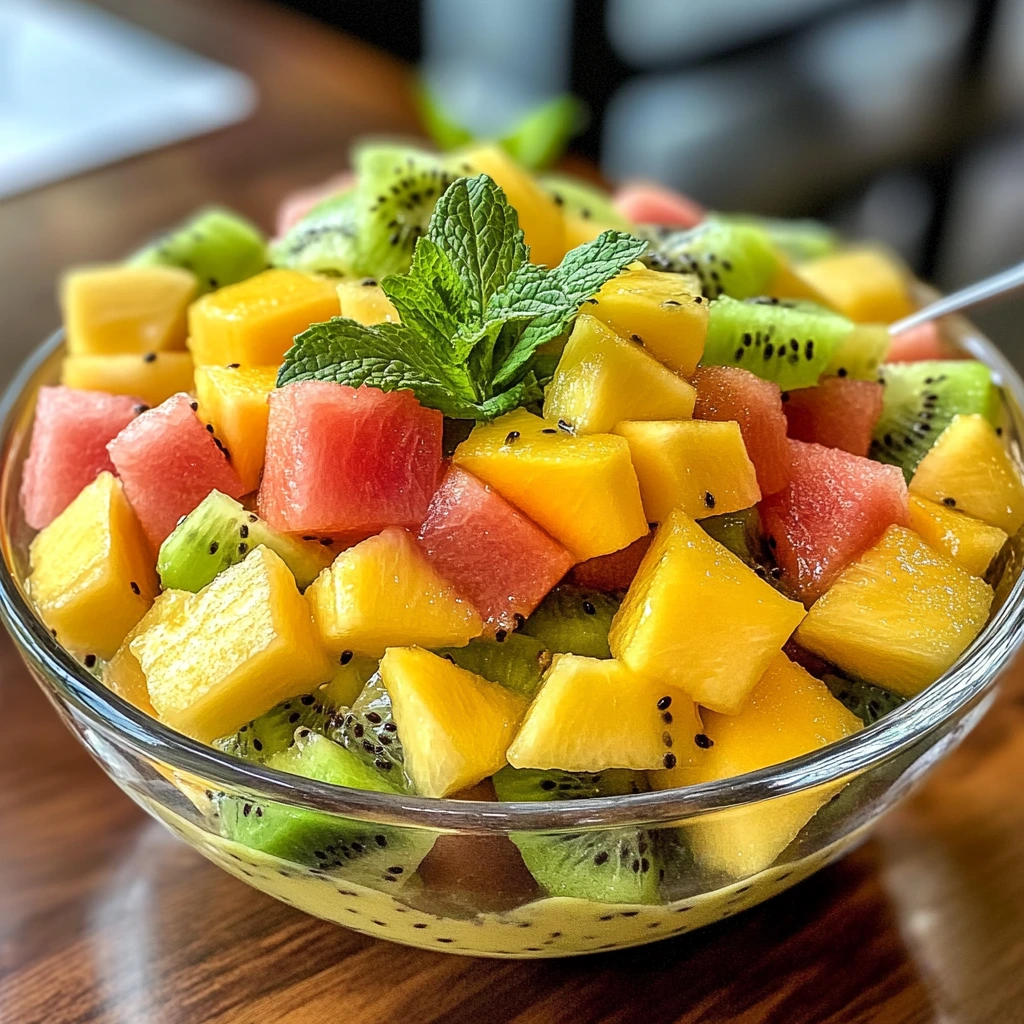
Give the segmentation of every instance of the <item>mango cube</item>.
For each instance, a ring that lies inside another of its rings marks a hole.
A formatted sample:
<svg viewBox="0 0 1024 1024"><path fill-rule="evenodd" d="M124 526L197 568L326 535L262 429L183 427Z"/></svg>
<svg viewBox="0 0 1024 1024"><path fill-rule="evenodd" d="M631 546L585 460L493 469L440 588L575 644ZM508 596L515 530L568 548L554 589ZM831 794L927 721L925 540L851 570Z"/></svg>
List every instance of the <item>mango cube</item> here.
<svg viewBox="0 0 1024 1024"><path fill-rule="evenodd" d="M337 292L340 304L340 315L366 325L371 325L386 322L399 322L401 317L378 283L372 279L368 278L361 280L347 280L337 283Z"/></svg>
<svg viewBox="0 0 1024 1024"><path fill-rule="evenodd" d="M151 407L159 405L174 394L193 389L193 364L191 355L186 352L152 352L145 355L69 355L63 360L61 383L68 387L136 397Z"/></svg>
<svg viewBox="0 0 1024 1024"><path fill-rule="evenodd" d="M909 525L929 546L946 555L974 576L983 577L992 561L1007 540L1006 532L954 509L911 494L909 498Z"/></svg>
<svg viewBox="0 0 1024 1024"><path fill-rule="evenodd" d="M891 254L879 249L858 248L844 250L803 263L798 267L798 274L809 287L822 296L828 305L851 320L862 323L891 323L910 314L914 308L909 296L908 273Z"/></svg>

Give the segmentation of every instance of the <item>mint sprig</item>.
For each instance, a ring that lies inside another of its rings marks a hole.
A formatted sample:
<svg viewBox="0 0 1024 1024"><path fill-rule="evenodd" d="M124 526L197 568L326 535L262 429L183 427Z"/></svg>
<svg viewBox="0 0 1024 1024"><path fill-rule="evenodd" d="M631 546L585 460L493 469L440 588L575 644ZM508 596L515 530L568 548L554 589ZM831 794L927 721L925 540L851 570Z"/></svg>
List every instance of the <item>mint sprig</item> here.
<svg viewBox="0 0 1024 1024"><path fill-rule="evenodd" d="M386 276L380 284L400 315L401 322L366 326L342 316L314 325L296 337L278 374L278 387L301 380L327 380L355 387L366 384L385 391L412 389L420 402L451 417L489 420L542 397L542 387L532 364L537 348L568 330L584 301L644 252L647 243L621 231L604 231L597 239L571 250L554 270L531 264L518 219L500 187L486 175L455 180L437 202L426 236L418 240L408 274Z"/></svg>

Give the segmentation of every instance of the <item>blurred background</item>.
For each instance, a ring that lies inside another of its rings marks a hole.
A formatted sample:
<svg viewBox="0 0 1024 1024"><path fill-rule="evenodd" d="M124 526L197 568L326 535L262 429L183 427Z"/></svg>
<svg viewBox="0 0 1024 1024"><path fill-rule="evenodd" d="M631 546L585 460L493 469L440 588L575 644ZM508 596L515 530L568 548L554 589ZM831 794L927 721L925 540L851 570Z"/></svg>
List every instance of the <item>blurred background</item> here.
<svg viewBox="0 0 1024 1024"><path fill-rule="evenodd" d="M349 139L363 131L423 131L425 109L435 129L501 137L545 104L563 112L571 164L598 169L610 181L644 176L681 189L710 207L822 218L854 235L884 238L918 272L948 290L1024 257L1024 0L506 0L105 0L100 7L63 0L0 0L0 198L0 278L2 309L34 296L33 316L12 316L19 334L8 347L23 352L56 318L48 282L26 281L26 248L39 259L35 271L75 260L110 258L204 200L223 200L271 226L274 204L286 190L342 168ZM1023 300L980 312L978 319L1024 368Z"/></svg>

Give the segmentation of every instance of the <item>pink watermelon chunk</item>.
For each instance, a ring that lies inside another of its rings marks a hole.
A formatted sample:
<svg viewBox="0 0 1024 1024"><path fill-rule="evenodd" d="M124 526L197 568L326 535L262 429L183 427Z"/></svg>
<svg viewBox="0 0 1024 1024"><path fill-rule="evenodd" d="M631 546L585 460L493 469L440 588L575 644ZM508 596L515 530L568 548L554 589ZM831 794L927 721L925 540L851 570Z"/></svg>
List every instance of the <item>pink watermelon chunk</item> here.
<svg viewBox="0 0 1024 1024"><path fill-rule="evenodd" d="M762 528L785 581L808 605L823 593L844 568L872 545L891 524L908 525L908 494L902 470L833 448L791 440L792 479L783 491L762 500L759 506Z"/></svg>
<svg viewBox="0 0 1024 1024"><path fill-rule="evenodd" d="M369 387L353 388L335 383L307 380L271 392L265 463L258 501L260 515L275 529L292 533L329 534L356 541L392 525L414 530L420 526L442 475L442 412L422 407L410 391L385 392Z"/></svg>
<svg viewBox="0 0 1024 1024"><path fill-rule="evenodd" d="M835 377L824 380L816 387L790 391L784 397L783 409L788 422L789 436L794 439L840 449L855 455L867 457L873 430L882 412L885 386L878 382Z"/></svg>
<svg viewBox="0 0 1024 1024"><path fill-rule="evenodd" d="M707 366L699 368L690 379L697 391L694 419L738 422L748 455L755 468L759 487L763 495L776 493L786 486L790 473L790 451L786 441L787 421L782 406L781 392L777 384L761 379L749 371L734 367Z"/></svg>
<svg viewBox="0 0 1024 1024"><path fill-rule="evenodd" d="M21 492L21 501L26 522L34 529L44 529L101 471L115 472L106 445L146 407L136 398L58 386L41 388L38 392L29 454L24 464Z"/></svg>
<svg viewBox="0 0 1024 1024"><path fill-rule="evenodd" d="M893 363L901 363L948 359L955 357L943 340L937 324L933 320L902 332L892 337L890 348L885 361Z"/></svg>
<svg viewBox="0 0 1024 1024"><path fill-rule="evenodd" d="M237 499L245 492L245 487L218 444L196 415L196 407L189 395L179 392L129 424L106 446L128 498L155 550L173 530L179 519L193 510L214 488Z"/></svg>
<svg viewBox="0 0 1024 1024"><path fill-rule="evenodd" d="M438 572L449 580L461 594L473 603L488 626L508 631L515 628L517 615L528 616L553 586L566 574L574 560L569 552L490 487L463 469L452 465L435 495L418 534L421 547Z"/></svg>
<svg viewBox="0 0 1024 1024"><path fill-rule="evenodd" d="M621 550L589 559L576 565L570 574L572 582L581 587L594 589L612 593L628 589L651 542L653 535L648 533Z"/></svg>
<svg viewBox="0 0 1024 1024"><path fill-rule="evenodd" d="M685 229L693 227L704 219L705 213L703 207L685 195L657 184L648 182L631 182L620 187L614 197L614 205L622 216L635 224L648 223Z"/></svg>

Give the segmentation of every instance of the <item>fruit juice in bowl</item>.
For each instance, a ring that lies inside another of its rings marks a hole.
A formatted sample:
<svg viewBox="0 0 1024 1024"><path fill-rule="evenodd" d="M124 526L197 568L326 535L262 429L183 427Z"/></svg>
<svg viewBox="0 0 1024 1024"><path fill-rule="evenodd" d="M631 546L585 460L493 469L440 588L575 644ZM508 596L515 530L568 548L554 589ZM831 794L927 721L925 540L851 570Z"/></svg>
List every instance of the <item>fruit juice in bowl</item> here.
<svg viewBox="0 0 1024 1024"><path fill-rule="evenodd" d="M490 147L446 156L377 143L354 154L355 175L271 243L227 210L208 210L121 264L70 271L61 287L66 326L27 365L6 395L0 610L33 673L97 760L126 792L211 860L266 893L352 929L423 947L490 956L560 956L629 946L692 930L785 890L851 846L988 708L998 673L1020 642L1021 382L996 350L958 321L890 346L888 324L917 306L918 285L882 250L848 247L820 226L710 213L690 228L632 222L627 204L579 182L533 176Z"/></svg>

